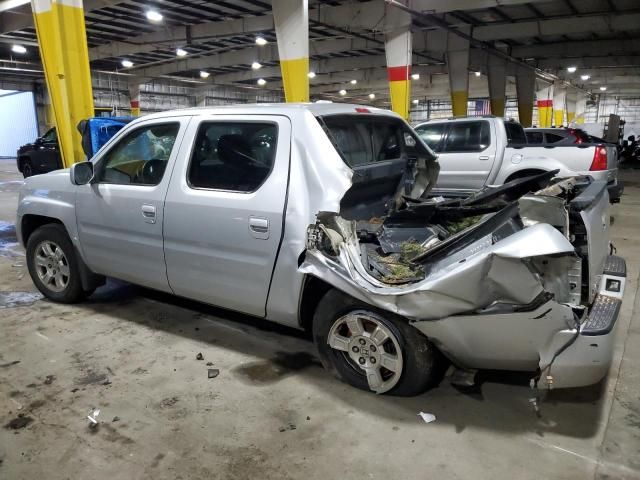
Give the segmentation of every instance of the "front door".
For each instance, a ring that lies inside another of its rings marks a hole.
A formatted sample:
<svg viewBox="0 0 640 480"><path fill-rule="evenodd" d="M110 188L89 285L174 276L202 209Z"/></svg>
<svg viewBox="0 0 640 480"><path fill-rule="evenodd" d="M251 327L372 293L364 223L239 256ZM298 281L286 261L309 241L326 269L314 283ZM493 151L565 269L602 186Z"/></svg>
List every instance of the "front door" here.
<svg viewBox="0 0 640 480"><path fill-rule="evenodd" d="M264 316L271 278L283 232L283 218L287 194L291 128L289 118L273 115L213 115L200 117L189 125L188 138L196 138L193 145L183 144L181 156L189 156L189 160L177 166L166 198L164 223L165 255L170 286L176 294L253 315Z"/></svg>
<svg viewBox="0 0 640 480"><path fill-rule="evenodd" d="M469 121L456 121L450 122L441 148L439 158L440 170L435 189L460 189L474 191L483 188L495 160L495 139L492 143L489 121L483 120L471 120ZM493 142L494 148L490 148Z"/></svg>
<svg viewBox="0 0 640 480"><path fill-rule="evenodd" d="M95 272L163 291L169 291L163 251L163 205L181 139L187 126L189 117L177 117L147 121L126 128L108 150L96 158L94 166L95 175L92 184L79 186L76 199L76 213L80 243L86 263Z"/></svg>

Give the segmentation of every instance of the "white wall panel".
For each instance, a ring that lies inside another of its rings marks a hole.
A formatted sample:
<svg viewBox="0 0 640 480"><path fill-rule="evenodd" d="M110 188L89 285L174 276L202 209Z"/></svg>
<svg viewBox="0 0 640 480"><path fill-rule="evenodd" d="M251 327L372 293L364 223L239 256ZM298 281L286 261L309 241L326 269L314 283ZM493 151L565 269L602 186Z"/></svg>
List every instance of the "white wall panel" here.
<svg viewBox="0 0 640 480"><path fill-rule="evenodd" d="M38 137L38 132L33 94L32 92L11 92L0 90L0 157L15 157L17 149L22 145L31 142Z"/></svg>

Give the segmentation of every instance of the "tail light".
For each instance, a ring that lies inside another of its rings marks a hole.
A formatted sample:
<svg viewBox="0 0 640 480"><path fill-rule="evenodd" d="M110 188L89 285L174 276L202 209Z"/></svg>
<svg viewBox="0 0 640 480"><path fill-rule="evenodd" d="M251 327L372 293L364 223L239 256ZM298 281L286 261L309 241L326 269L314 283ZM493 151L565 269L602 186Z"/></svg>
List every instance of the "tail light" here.
<svg viewBox="0 0 640 480"><path fill-rule="evenodd" d="M596 146L594 156L590 167L590 171L598 171L607 170L607 154L606 147L601 145Z"/></svg>

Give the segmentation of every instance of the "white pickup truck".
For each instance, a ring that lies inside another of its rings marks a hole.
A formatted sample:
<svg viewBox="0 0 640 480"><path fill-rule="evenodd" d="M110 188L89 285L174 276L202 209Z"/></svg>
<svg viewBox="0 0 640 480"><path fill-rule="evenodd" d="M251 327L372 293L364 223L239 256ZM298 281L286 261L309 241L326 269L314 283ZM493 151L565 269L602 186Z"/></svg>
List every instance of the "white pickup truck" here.
<svg viewBox="0 0 640 480"><path fill-rule="evenodd" d="M596 180L606 181L611 203L618 202L622 193L622 185L617 178L617 153L615 146L606 144L546 145L528 145L524 129L518 123L491 116L433 120L418 124L414 128L425 142L438 154L440 169L438 180L432 193L448 196L461 194L465 195L489 185L500 185L515 179L559 169L558 177L567 177L587 175Z"/></svg>

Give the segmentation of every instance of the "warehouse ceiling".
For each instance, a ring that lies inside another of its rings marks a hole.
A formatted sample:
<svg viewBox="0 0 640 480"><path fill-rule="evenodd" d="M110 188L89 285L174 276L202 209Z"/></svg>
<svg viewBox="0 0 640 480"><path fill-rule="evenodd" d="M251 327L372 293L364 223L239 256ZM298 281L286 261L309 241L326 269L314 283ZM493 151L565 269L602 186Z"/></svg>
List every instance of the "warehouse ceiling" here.
<svg viewBox="0 0 640 480"><path fill-rule="evenodd" d="M421 76L413 82L415 96L446 93L447 84L443 45L438 34L443 33L442 22L451 27L471 26L472 35L489 48L497 48L536 69L541 77L564 79L585 90L595 91L605 85L610 93L640 95L640 3L636 0L564 0L542 1L499 0L411 0L406 3L417 13L413 18L414 44L413 71ZM281 83L275 34L269 0L232 0L211 2L203 0L153 0L145 1L85 0L87 38L92 70L123 74L138 80L169 79L202 84L226 84L249 88L280 89ZM338 96L339 90L346 89L350 98L363 97L372 93L385 97L387 91L383 35L384 0L354 1L311 1L309 5L310 30L310 65L315 77L310 80L312 96L316 98ZM0 76L42 77L36 35L28 3L18 0L0 0ZM486 80L471 73L486 73L486 48L474 46L470 55L471 91ZM154 23L146 18L149 10L160 12L163 20ZM26 47L26 53L16 53L11 49L16 43ZM256 45L256 37L264 38L266 45ZM255 84L259 78L267 81L262 87ZM261 64L259 70L251 67L254 62ZM568 72L567 67L577 67L575 72ZM202 79L201 72L210 76Z"/></svg>

